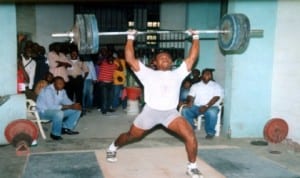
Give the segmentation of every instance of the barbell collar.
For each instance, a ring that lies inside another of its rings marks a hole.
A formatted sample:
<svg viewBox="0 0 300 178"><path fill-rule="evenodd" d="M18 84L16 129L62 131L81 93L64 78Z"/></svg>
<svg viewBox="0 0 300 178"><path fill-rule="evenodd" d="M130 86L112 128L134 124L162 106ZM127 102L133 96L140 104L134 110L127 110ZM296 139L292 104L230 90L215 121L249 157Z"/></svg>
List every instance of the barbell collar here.
<svg viewBox="0 0 300 178"><path fill-rule="evenodd" d="M250 30L250 36L253 37L263 37L264 35L264 30L260 29L254 29Z"/></svg>
<svg viewBox="0 0 300 178"><path fill-rule="evenodd" d="M50 35L53 37L66 37L73 38L74 37L74 33L72 32L67 32L65 33L55 33Z"/></svg>

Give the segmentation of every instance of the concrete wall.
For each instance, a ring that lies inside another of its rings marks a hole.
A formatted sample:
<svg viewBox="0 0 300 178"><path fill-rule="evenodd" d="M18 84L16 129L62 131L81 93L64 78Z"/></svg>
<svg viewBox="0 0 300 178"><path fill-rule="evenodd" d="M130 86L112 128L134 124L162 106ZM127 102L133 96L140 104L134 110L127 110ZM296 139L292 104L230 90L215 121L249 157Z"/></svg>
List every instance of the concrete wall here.
<svg viewBox="0 0 300 178"><path fill-rule="evenodd" d="M186 28L186 3L182 2L164 2L166 3L162 3L160 7L160 25L161 29L162 29L181 30Z"/></svg>
<svg viewBox="0 0 300 178"><path fill-rule="evenodd" d="M8 142L4 136L4 132L6 127L8 123L16 119L25 118L26 114L25 95L17 95L17 62L17 36L16 13L16 9L14 5L0 5L0 20L1 24L0 33L0 72L1 70L0 81L1 84L0 89L0 96L6 95L10 95L10 99L5 103L0 106L0 144L5 144Z"/></svg>
<svg viewBox="0 0 300 178"><path fill-rule="evenodd" d="M19 4L16 6L17 14L17 31L28 35L33 41L38 43L43 46L48 50L48 46L53 42L58 41L62 42L63 41L68 41L68 38L55 38L51 37L51 34L57 32L65 32L70 31L74 24L74 10L73 5L69 4L57 4L59 5L51 4Z"/></svg>
<svg viewBox="0 0 300 178"><path fill-rule="evenodd" d="M298 46L300 37L299 30L300 32L300 23L299 19L300 11L300 1L294 1L278 0L277 20L276 29L274 39L275 37L274 54L273 76L272 83L272 98L271 117L279 117L284 119L288 122L289 128L289 132L288 137L297 142L300 143L300 137L299 133L300 127L300 114L299 110L300 106L300 62L300 55Z"/></svg>
<svg viewBox="0 0 300 178"><path fill-rule="evenodd" d="M271 117L271 104L272 82L274 51L274 41L276 25L277 7L276 1L267 0L265 1L255 1L229 0L229 6L228 13L243 13L247 15L250 20L252 28L265 29L264 38L252 38L248 47L244 53L240 54L226 55L226 65L225 104L224 122L223 131L227 131L231 127L232 132L232 137L263 137L263 128L265 124Z"/></svg>
<svg viewBox="0 0 300 178"><path fill-rule="evenodd" d="M35 41L36 39L36 22L35 7L34 5L26 4L20 4L16 6L17 26L17 31L20 33L25 34L31 39Z"/></svg>
<svg viewBox="0 0 300 178"><path fill-rule="evenodd" d="M191 29L189 28L196 29L205 30L218 29L220 18L220 2L212 0L214 1L195 2L195 1L188 3L187 8L186 19L187 17L186 25L186 29ZM224 57L221 53L219 49L217 40L210 40L204 39L211 37L216 37L217 35L200 34L200 38L204 38L200 43L200 52L199 59L195 67L201 70L205 68L215 68L214 77L217 82L224 86L225 80L224 76L225 71L224 65L225 65L224 61Z"/></svg>
<svg viewBox="0 0 300 178"><path fill-rule="evenodd" d="M1 70L0 80L1 84L0 89L0 96L10 94L16 94L17 84L17 50L16 19L16 13L15 6L11 5L0 5L0 20L1 24L0 33L0 72Z"/></svg>
<svg viewBox="0 0 300 178"><path fill-rule="evenodd" d="M57 32L65 32L70 31L74 24L74 12L73 5L65 4L54 5L48 4L44 4L46 5L40 4L42 5L37 5L35 6L36 16L36 41L47 49L48 49L49 44L56 41L66 41L69 39L67 38L53 38L52 39L51 34Z"/></svg>

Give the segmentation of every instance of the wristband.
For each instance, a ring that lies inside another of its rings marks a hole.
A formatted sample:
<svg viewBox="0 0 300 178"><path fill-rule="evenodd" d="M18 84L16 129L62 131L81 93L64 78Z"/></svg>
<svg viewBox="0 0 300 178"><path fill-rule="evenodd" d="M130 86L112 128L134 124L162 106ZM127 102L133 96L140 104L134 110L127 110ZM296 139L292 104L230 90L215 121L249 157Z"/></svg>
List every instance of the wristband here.
<svg viewBox="0 0 300 178"><path fill-rule="evenodd" d="M135 36L133 35L127 35L127 39L130 40L135 40Z"/></svg>
<svg viewBox="0 0 300 178"><path fill-rule="evenodd" d="M198 35L193 35L192 38L194 40L199 40L199 35L197 34Z"/></svg>
<svg viewBox="0 0 300 178"><path fill-rule="evenodd" d="M205 107L209 108L209 105L205 105Z"/></svg>

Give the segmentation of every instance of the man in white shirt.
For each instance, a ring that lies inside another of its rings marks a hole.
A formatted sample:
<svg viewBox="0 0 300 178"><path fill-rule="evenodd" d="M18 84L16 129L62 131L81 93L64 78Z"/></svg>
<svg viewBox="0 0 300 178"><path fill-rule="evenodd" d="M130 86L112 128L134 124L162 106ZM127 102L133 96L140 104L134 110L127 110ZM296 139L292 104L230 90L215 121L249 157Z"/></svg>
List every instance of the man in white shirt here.
<svg viewBox="0 0 300 178"><path fill-rule="evenodd" d="M195 129L194 121L200 114L204 114L205 122L206 139L212 139L216 133L215 128L217 121L218 114L219 110L219 106L223 100L224 94L223 88L217 83L213 79L212 69L204 69L202 72L202 80L191 87L188 97L188 102L187 107L183 108L182 114Z"/></svg>
<svg viewBox="0 0 300 178"><path fill-rule="evenodd" d="M33 88L34 81L36 68L36 61L32 59L32 51L31 47L27 46L26 46L24 50L24 53L22 55L22 62L26 72L27 72L27 73L29 77L28 89L32 90Z"/></svg>

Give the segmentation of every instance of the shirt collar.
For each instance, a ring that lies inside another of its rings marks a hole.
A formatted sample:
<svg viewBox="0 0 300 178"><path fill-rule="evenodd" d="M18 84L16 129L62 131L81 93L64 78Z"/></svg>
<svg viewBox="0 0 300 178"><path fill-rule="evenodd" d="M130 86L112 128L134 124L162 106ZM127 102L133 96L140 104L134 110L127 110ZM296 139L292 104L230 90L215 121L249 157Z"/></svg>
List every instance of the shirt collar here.
<svg viewBox="0 0 300 178"><path fill-rule="evenodd" d="M55 91L55 93L59 94L60 90L56 90L53 83L52 85L51 83L50 87L54 90L52 91Z"/></svg>

